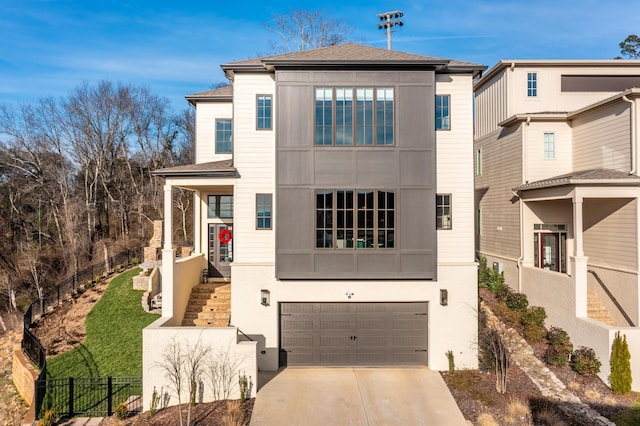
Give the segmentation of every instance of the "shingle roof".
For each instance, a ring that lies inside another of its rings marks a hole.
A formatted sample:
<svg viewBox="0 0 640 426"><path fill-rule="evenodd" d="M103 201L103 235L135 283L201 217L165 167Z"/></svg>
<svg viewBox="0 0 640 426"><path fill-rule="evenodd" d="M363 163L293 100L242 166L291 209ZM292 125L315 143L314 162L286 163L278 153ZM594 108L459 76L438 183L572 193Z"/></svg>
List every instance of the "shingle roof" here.
<svg viewBox="0 0 640 426"><path fill-rule="evenodd" d="M579 171L557 176L548 179L522 184L512 189L515 191L520 191L536 189L559 186L568 185L603 184L636 185L640 185L640 177L634 175L630 175L626 172L608 169L590 169L592 170Z"/></svg>
<svg viewBox="0 0 640 426"><path fill-rule="evenodd" d="M309 50L234 62L222 65L223 69L228 70L250 67L262 67L269 65L298 64L298 65L311 64L380 64L384 63L391 64L438 65L452 67L461 67L479 70L485 70L485 66L479 64L436 57L413 54L352 43L346 43L338 45Z"/></svg>
<svg viewBox="0 0 640 426"><path fill-rule="evenodd" d="M220 161L194 164L165 168L153 171L152 174L163 177L237 177L237 170L233 165L232 160L224 160Z"/></svg>
<svg viewBox="0 0 640 426"><path fill-rule="evenodd" d="M233 91L233 87L230 85L222 87L192 94L186 95L185 97L189 102L193 104L192 100L217 100L219 101L232 100Z"/></svg>

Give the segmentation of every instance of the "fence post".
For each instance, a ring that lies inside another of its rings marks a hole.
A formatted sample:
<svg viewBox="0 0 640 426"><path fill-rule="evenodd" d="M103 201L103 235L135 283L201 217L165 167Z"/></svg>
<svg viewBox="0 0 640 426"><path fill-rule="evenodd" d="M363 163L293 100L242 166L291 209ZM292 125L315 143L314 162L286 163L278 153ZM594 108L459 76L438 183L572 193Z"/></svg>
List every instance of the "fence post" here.
<svg viewBox="0 0 640 426"><path fill-rule="evenodd" d="M69 416L70 418L74 417L74 381L73 377L69 377L69 398L68 402Z"/></svg>
<svg viewBox="0 0 640 426"><path fill-rule="evenodd" d="M107 381L108 401L108 405L107 409L108 413L108 417L113 415L113 403L112 380L112 376L108 376Z"/></svg>

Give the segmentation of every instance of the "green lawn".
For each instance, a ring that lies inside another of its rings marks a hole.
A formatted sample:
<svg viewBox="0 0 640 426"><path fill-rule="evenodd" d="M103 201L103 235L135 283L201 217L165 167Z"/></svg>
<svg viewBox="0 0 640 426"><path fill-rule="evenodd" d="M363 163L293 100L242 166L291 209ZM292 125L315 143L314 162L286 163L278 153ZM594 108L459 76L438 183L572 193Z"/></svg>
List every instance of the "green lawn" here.
<svg viewBox="0 0 640 426"><path fill-rule="evenodd" d="M132 278L141 271L137 268L119 275L112 280L101 298L86 318L86 339L84 343L72 350L47 361L47 378L114 376L142 376L142 329L157 319L160 315L150 314L144 311L141 305L142 291L132 289Z"/></svg>

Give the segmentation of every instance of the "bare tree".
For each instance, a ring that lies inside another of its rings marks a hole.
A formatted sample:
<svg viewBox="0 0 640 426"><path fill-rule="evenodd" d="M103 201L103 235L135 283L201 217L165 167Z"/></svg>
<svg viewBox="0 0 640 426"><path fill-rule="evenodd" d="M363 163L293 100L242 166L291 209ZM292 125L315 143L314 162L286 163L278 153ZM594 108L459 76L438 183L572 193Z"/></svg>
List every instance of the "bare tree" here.
<svg viewBox="0 0 640 426"><path fill-rule="evenodd" d="M239 367L241 366L242 360L236 357L232 356L230 346L225 349L219 349L210 356L207 360L205 374L211 388L214 399L219 400L224 400L229 399L234 388L239 372Z"/></svg>
<svg viewBox="0 0 640 426"><path fill-rule="evenodd" d="M190 425L191 421L191 407L195 405L198 388L202 381L201 379L203 375L205 367L205 361L210 349L209 347L204 347L202 344L200 339L198 339L193 347L187 345L184 361L185 377L186 376L189 395L189 402L187 410L187 425Z"/></svg>
<svg viewBox="0 0 640 426"><path fill-rule="evenodd" d="M185 354L181 345L174 336L170 343L166 346L162 355L162 360L158 365L164 372L170 384L169 388L176 396L178 400L178 407L180 422L180 426L183 426L183 421L181 408L182 404L181 396L185 380L183 366Z"/></svg>
<svg viewBox="0 0 640 426"><path fill-rule="evenodd" d="M279 36L278 40L271 42L271 46L274 52L278 54L331 46L345 42L349 39L352 29L346 21L330 17L326 17L316 11L291 9L290 13L274 16L271 24L264 26L268 31Z"/></svg>

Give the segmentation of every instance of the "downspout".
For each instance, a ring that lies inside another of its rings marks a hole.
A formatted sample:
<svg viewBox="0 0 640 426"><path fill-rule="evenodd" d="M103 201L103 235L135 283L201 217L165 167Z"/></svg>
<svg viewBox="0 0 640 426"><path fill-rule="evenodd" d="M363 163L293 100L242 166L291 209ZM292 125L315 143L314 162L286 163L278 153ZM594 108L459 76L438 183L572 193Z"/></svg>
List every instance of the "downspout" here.
<svg viewBox="0 0 640 426"><path fill-rule="evenodd" d="M630 118L631 126L631 170L629 171L629 175L635 175L636 173L637 140L636 127L636 113L635 102L627 98L627 94L622 96L623 101L627 102L631 104L630 109L631 120Z"/></svg>
<svg viewBox="0 0 640 426"><path fill-rule="evenodd" d="M518 292L522 292L522 271L524 255L524 216L523 218L524 210L523 201L516 191L512 191L515 196L519 198L520 240L520 255L517 261L518 275ZM522 163L522 182L527 183L526 152L528 135L528 130L531 120L531 116L528 116L523 130L521 159Z"/></svg>

